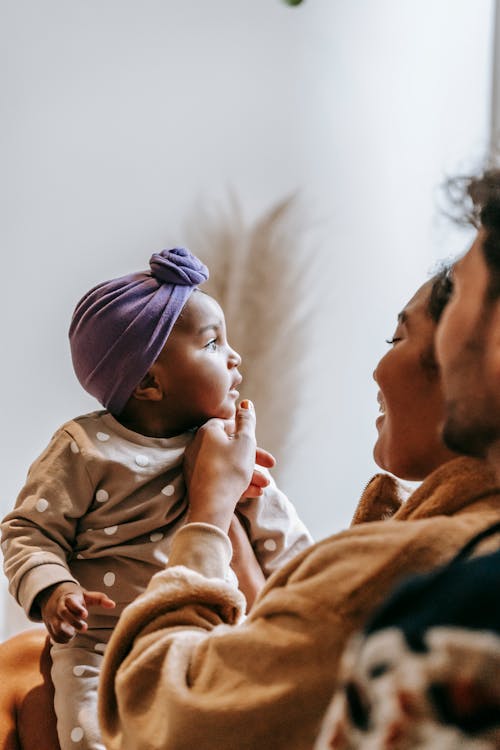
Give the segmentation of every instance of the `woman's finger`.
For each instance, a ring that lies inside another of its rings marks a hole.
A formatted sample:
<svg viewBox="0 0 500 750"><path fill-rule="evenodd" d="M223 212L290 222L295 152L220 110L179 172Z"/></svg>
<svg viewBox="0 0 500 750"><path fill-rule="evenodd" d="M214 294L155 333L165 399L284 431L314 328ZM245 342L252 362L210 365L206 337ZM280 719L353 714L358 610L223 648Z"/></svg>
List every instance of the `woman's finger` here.
<svg viewBox="0 0 500 750"><path fill-rule="evenodd" d="M269 477L263 473L256 467L251 478L251 484L261 487L265 487L269 485L270 481Z"/></svg>
<svg viewBox="0 0 500 750"><path fill-rule="evenodd" d="M253 404L250 400L247 399L242 401L236 410L235 419L235 434L246 434L253 437L254 436L256 419L255 414L255 410Z"/></svg>
<svg viewBox="0 0 500 750"><path fill-rule="evenodd" d="M276 464L276 460L273 455L264 449L257 447L256 450L256 463L266 468L273 468Z"/></svg>

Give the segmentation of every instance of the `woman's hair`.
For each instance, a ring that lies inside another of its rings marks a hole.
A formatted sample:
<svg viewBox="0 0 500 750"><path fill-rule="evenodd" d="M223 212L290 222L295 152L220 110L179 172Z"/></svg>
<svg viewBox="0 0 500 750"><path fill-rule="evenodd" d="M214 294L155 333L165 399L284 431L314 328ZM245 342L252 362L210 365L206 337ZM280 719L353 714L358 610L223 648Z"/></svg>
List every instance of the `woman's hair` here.
<svg viewBox="0 0 500 750"><path fill-rule="evenodd" d="M452 290L452 282L450 276L450 265L445 265L432 279L432 284L427 309L430 316L435 323L438 323L445 307L450 298Z"/></svg>
<svg viewBox="0 0 500 750"><path fill-rule="evenodd" d="M496 157L491 157L488 165L479 175L465 176L459 176L449 179L445 184L445 189L450 207L447 213L456 223L463 225L471 225L477 229L483 228L485 232L485 238L482 244L482 249L489 272L489 282L486 296L486 300L492 301L500 297L500 167L494 166Z"/></svg>
<svg viewBox="0 0 500 750"><path fill-rule="evenodd" d="M427 305L427 312L436 325L438 323L444 310L450 298L452 290L452 282L450 276L450 265L446 264L431 278L431 289ZM430 379L435 379L439 374L439 367L435 356L434 341L421 355L420 361L423 368L427 373Z"/></svg>

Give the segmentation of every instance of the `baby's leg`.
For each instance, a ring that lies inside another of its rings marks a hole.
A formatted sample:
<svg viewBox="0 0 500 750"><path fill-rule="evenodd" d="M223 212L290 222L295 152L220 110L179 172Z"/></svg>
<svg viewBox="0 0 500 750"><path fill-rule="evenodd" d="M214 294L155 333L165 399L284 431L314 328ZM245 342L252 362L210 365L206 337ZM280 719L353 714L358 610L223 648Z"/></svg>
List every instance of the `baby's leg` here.
<svg viewBox="0 0 500 750"><path fill-rule="evenodd" d="M57 719L57 728L61 750L105 750L100 735L97 716L97 690L104 646L111 631L98 630L77 636L68 644L53 644L51 649L52 663L52 678L55 690L54 702Z"/></svg>

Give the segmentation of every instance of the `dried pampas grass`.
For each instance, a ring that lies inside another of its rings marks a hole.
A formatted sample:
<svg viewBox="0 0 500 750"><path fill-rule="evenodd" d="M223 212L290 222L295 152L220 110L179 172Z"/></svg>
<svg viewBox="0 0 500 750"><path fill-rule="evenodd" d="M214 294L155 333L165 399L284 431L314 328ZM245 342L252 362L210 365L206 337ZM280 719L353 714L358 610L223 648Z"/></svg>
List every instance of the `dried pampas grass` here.
<svg viewBox="0 0 500 750"><path fill-rule="evenodd" d="M294 417L296 408L303 399L307 385L308 355L313 345L313 322L318 290L318 272L315 253L308 236L311 226L305 226L303 211L296 196L288 196L275 205L255 222L247 227L239 203L233 196L223 211L198 210L188 226L188 246L209 266L210 278L203 288L221 304L226 317L229 341L242 357L241 371L244 379L240 390L242 397L249 397L256 406L259 443L274 453L279 462L274 474L279 475L286 467L287 450L294 435Z"/></svg>

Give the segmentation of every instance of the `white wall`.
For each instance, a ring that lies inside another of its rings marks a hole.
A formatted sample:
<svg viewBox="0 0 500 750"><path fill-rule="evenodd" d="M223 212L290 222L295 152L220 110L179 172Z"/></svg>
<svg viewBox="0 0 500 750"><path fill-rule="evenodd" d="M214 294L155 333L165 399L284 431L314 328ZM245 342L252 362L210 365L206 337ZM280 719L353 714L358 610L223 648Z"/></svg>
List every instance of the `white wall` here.
<svg viewBox="0 0 500 750"><path fill-rule="evenodd" d="M401 306L425 276L433 260L462 248L464 243L435 219L435 188L447 172L482 154L489 137L493 0L309 0L294 9L277 0L32 0L3 1L1 43L9 58L2 70L2 294L1 298L3 427L0 512L10 509L31 460L41 451L54 429L67 418L95 407L72 375L65 332L75 302L92 283L145 266L151 251L183 241L181 227L197 201L212 201L234 187L250 219L298 187L322 238L317 247L329 289L322 297L304 404L296 412L296 439L282 483L317 538L346 525L358 493L374 470L371 455L377 406L371 374ZM20 625L10 608L4 618L4 635ZM272 384L279 386L279 373L273 373Z"/></svg>

